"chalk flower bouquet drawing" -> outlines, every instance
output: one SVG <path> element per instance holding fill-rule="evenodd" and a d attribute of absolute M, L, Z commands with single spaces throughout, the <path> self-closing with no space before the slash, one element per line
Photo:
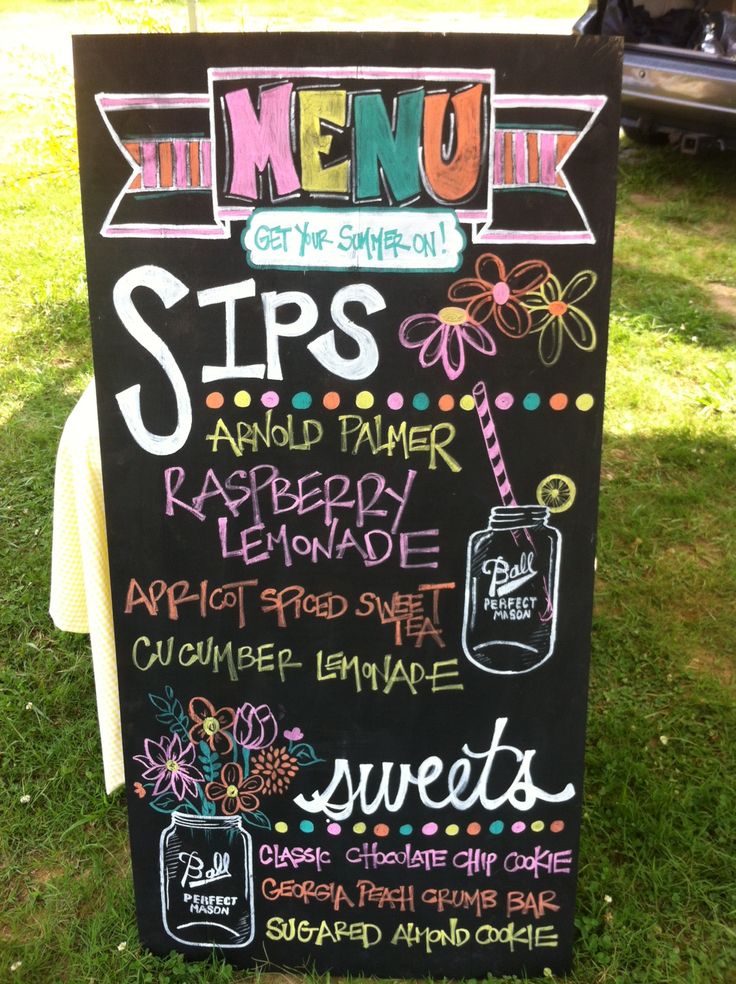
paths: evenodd
<path fill-rule="evenodd" d="M 156 720 L 168 729 L 159 739 L 147 738 L 144 742 L 144 753 L 133 757 L 142 767 L 141 781 L 133 786 L 139 798 L 148 798 L 148 806 L 160 813 L 187 813 L 199 816 L 239 816 L 249 825 L 269 829 L 272 824 L 262 808 L 265 798 L 283 795 L 300 770 L 322 761 L 297 726 L 280 732 L 276 716 L 267 704 L 256 705 L 246 702 L 238 707 L 217 707 L 205 697 L 192 697 L 186 710 L 168 685 L 163 696 L 148 694 L 149 700 L 157 711 Z"/>
<path fill-rule="evenodd" d="M 538 354 L 543 365 L 550 367 L 559 361 L 566 337 L 580 350 L 590 352 L 596 348 L 597 336 L 594 324 L 578 304 L 595 286 L 597 278 L 593 270 L 580 271 L 564 288 L 545 261 L 529 260 L 519 263 L 509 271 L 497 254 L 485 253 L 476 260 L 474 277 L 457 280 L 450 286 L 447 297 L 452 303 L 435 313 L 421 313 L 408 316 L 399 328 L 400 343 L 407 348 L 419 348 L 419 363 L 424 369 L 440 361 L 449 379 L 456 380 L 465 369 L 465 347 L 469 346 L 484 355 L 496 355 L 496 345 L 487 325 L 492 325 L 509 339 L 520 340 L 530 335 L 538 336 Z"/>

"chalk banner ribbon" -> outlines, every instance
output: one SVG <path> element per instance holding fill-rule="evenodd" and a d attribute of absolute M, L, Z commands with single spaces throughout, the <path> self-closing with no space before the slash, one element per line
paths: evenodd
<path fill-rule="evenodd" d="M 467 242 L 459 224 L 468 225 L 472 243 L 595 243 L 595 235 L 564 169 L 605 105 L 606 96 L 497 94 L 494 70 L 331 68 L 209 68 L 209 93 L 129 94 L 97 93 L 95 102 L 113 139 L 131 172 L 109 210 L 100 231 L 106 237 L 227 239 L 232 221 L 249 220 L 243 241 L 253 266 L 276 265 L 285 268 L 410 270 L 456 270 Z M 276 229 L 293 229 L 281 242 Z"/>
<path fill-rule="evenodd" d="M 282 209 L 257 209 L 248 220 L 242 241 L 252 267 L 275 267 L 281 269 L 320 269 L 324 270 L 369 269 L 402 272 L 457 271 L 461 264 L 466 238 L 452 210 L 386 209 Z"/>

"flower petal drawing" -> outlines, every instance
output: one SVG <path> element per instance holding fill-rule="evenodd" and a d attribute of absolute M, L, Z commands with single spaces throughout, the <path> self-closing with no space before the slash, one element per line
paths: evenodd
<path fill-rule="evenodd" d="M 441 324 L 426 340 L 420 347 L 419 360 L 423 368 L 433 365 L 439 361 L 442 357 L 447 344 L 449 326 Z"/>
<path fill-rule="evenodd" d="M 481 324 L 476 324 L 470 321 L 465 324 L 464 340 L 478 351 L 488 355 L 494 355 L 496 352 L 496 346 L 492 336 Z"/>
<path fill-rule="evenodd" d="M 531 316 L 526 308 L 514 298 L 510 298 L 505 304 L 496 306 L 495 320 L 497 325 L 506 336 L 515 339 L 525 337 L 531 329 Z"/>
<path fill-rule="evenodd" d="M 399 329 L 399 340 L 405 348 L 419 348 L 419 362 L 423 369 L 441 361 L 448 379 L 455 380 L 461 375 L 465 367 L 465 343 L 485 355 L 495 355 L 495 344 L 487 331 L 469 317 L 464 307 L 448 306 L 436 313 L 421 313 L 410 316 L 403 321 Z"/>
<path fill-rule="evenodd" d="M 564 299 L 569 304 L 575 304 L 590 293 L 597 281 L 597 276 L 592 270 L 583 270 L 574 276 L 570 281 L 564 291 Z"/>
<path fill-rule="evenodd" d="M 516 339 L 524 337 L 531 330 L 531 319 L 522 300 L 526 295 L 542 286 L 552 276 L 548 264 L 540 260 L 529 260 L 518 264 L 507 274 L 503 261 L 496 254 L 487 253 L 478 258 L 475 267 L 476 278 L 462 278 L 451 285 L 447 295 L 451 301 L 467 303 L 467 314 L 473 322 L 484 324 L 492 320 L 501 331 L 510 338 Z"/>
<path fill-rule="evenodd" d="M 491 288 L 486 282 L 471 278 L 464 278 L 452 284 L 448 291 L 448 298 L 455 303 L 466 303 L 469 318 L 478 323 L 485 323 L 491 318 L 495 304 Z"/>
<path fill-rule="evenodd" d="M 505 264 L 496 254 L 490 253 L 484 253 L 476 260 L 475 269 L 476 277 L 483 283 L 492 285 L 496 283 L 506 281 L 507 277 Z"/>
<path fill-rule="evenodd" d="M 442 350 L 442 356 L 443 366 L 448 377 L 454 380 L 460 376 L 465 366 L 465 360 L 462 335 L 459 326 L 455 325 L 451 325 L 447 327 L 447 333 L 445 337 L 445 344 Z"/>
<path fill-rule="evenodd" d="M 430 313 L 411 315 L 403 321 L 399 330 L 399 340 L 404 347 L 415 348 L 422 346 L 436 333 L 440 331 L 442 323 L 437 314 Z"/>
<path fill-rule="evenodd" d="M 539 260 L 529 260 L 518 264 L 511 271 L 506 279 L 511 295 L 515 297 L 520 297 L 535 290 L 549 278 L 551 274 L 548 264 Z"/>
<path fill-rule="evenodd" d="M 559 360 L 563 346 L 564 336 L 559 319 L 549 318 L 539 333 L 538 350 L 541 362 L 547 366 L 552 366 Z"/>
<path fill-rule="evenodd" d="M 589 317 L 580 309 L 570 306 L 566 314 L 566 318 L 562 320 L 564 331 L 577 347 L 584 351 L 592 351 L 596 346 L 597 338 L 595 329 Z"/>

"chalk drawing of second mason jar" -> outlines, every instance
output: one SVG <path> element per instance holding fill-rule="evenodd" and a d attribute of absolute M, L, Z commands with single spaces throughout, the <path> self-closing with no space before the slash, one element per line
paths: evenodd
<path fill-rule="evenodd" d="M 188 945 L 230 948 L 246 946 L 254 937 L 254 918 L 251 837 L 242 827 L 240 817 L 199 816 L 182 812 L 173 812 L 169 827 L 162 832 L 160 847 L 162 912 L 165 931 L 174 939 Z"/>
<path fill-rule="evenodd" d="M 473 533 L 468 543 L 463 634 L 463 648 L 468 659 L 483 670 L 499 674 L 518 674 L 528 672 L 545 662 L 553 652 L 556 633 L 558 580 L 560 557 L 560 532 L 548 525 L 549 509 L 534 505 L 493 507 L 487 528 Z"/>

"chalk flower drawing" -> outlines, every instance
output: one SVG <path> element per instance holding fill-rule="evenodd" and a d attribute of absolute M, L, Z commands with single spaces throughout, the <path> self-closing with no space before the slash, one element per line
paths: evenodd
<path fill-rule="evenodd" d="M 463 278 L 452 284 L 448 292 L 449 299 L 454 302 L 466 304 L 469 317 L 478 323 L 483 324 L 491 320 L 508 337 L 518 339 L 527 335 L 531 328 L 531 316 L 521 298 L 542 286 L 552 276 L 548 264 L 540 260 L 530 260 L 519 263 L 507 273 L 505 265 L 496 254 L 487 253 L 480 256 L 475 263 L 475 278 Z"/>
<path fill-rule="evenodd" d="M 220 780 L 208 783 L 205 788 L 205 794 L 209 800 L 221 803 L 223 814 L 230 816 L 240 813 L 252 812 L 257 810 L 260 804 L 260 800 L 256 793 L 261 791 L 264 785 L 263 778 L 255 774 L 244 778 L 242 766 L 237 763 L 228 763 L 221 769 Z"/>
<path fill-rule="evenodd" d="M 475 277 L 460 279 L 451 284 L 447 296 L 453 304 L 440 310 L 437 314 L 423 313 L 409 316 L 401 324 L 398 337 L 405 348 L 419 348 L 419 363 L 424 369 L 441 361 L 449 379 L 456 380 L 465 368 L 465 344 L 486 355 L 497 354 L 494 340 L 484 325 L 492 322 L 508 339 L 517 340 L 537 334 L 539 358 L 544 366 L 550 367 L 558 363 L 566 336 L 580 350 L 591 353 L 597 346 L 597 334 L 591 319 L 577 304 L 592 291 L 598 278 L 592 270 L 580 271 L 563 287 L 546 262 L 534 259 L 519 263 L 508 272 L 501 258 L 492 253 L 484 253 L 475 263 Z"/>
<path fill-rule="evenodd" d="M 158 813 L 187 813 L 201 816 L 238 815 L 250 825 L 270 830 L 272 822 L 260 808 L 262 797 L 283 794 L 299 771 L 321 761 L 311 744 L 305 742 L 302 730 L 297 725 L 283 731 L 283 742 L 272 748 L 279 737 L 279 723 L 268 704 L 255 705 L 246 701 L 237 708 L 217 707 L 205 696 L 192 697 L 186 710 L 170 686 L 166 686 L 163 695 L 148 694 L 156 713 L 156 720 L 170 732 L 157 740 L 148 737 L 144 742 L 144 753 L 133 757 L 143 768 L 140 782 L 133 783 L 136 795 Z"/>
<path fill-rule="evenodd" d="M 269 707 L 265 704 L 255 707 L 249 703 L 245 703 L 237 711 L 233 731 L 236 742 L 244 748 L 251 750 L 265 748 L 272 744 L 278 734 L 278 727 L 274 716 Z"/>
<path fill-rule="evenodd" d="M 153 782 L 152 793 L 155 797 L 164 792 L 172 792 L 178 801 L 182 801 L 192 793 L 196 794 L 198 785 L 204 782 L 204 775 L 194 764 L 197 749 L 191 742 L 184 746 L 178 733 L 170 738 L 164 736 L 157 742 L 148 738 L 144 742 L 145 753 L 133 758 L 144 766 L 143 778 Z"/>
<path fill-rule="evenodd" d="M 588 315 L 577 306 L 578 302 L 588 295 L 596 284 L 597 276 L 592 270 L 584 270 L 575 275 L 563 289 L 558 278 L 553 275 L 524 301 L 532 317 L 532 332 L 539 335 L 538 349 L 541 362 L 547 366 L 555 365 L 560 357 L 566 335 L 577 348 L 587 352 L 595 349 L 597 342 L 596 330 Z"/>
<path fill-rule="evenodd" d="M 469 317 L 466 309 L 449 305 L 441 309 L 437 314 L 423 313 L 410 316 L 403 321 L 399 330 L 399 337 L 402 345 L 407 348 L 419 348 L 419 363 L 424 369 L 441 361 L 448 378 L 455 381 L 465 369 L 465 354 L 464 347 L 466 343 L 485 355 L 494 355 L 496 350 L 495 343 L 486 329 Z"/>
<path fill-rule="evenodd" d="M 285 747 L 271 748 L 261 752 L 254 758 L 253 770 L 263 777 L 263 788 L 266 795 L 284 793 L 299 770 L 297 759 L 290 755 Z"/>
<path fill-rule="evenodd" d="M 189 732 L 191 740 L 195 745 L 202 741 L 206 741 L 212 751 L 221 754 L 228 754 L 232 748 L 232 741 L 227 729 L 232 729 L 235 715 L 232 708 L 227 707 L 216 710 L 211 702 L 201 697 L 194 697 L 189 704 L 189 714 L 195 723 Z"/>

